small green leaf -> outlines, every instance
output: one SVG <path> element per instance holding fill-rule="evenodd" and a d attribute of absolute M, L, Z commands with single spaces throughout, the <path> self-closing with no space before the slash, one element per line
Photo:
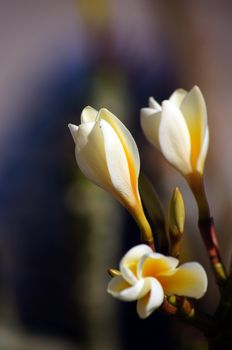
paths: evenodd
<path fill-rule="evenodd" d="M 159 249 L 159 251 L 163 253 L 167 253 L 168 249 L 168 238 L 166 230 L 166 224 L 165 217 L 161 202 L 156 191 L 154 187 L 147 177 L 144 174 L 140 173 L 139 182 L 139 188 L 142 201 L 144 207 L 153 226 L 155 233 L 155 238 L 157 238 Z"/>

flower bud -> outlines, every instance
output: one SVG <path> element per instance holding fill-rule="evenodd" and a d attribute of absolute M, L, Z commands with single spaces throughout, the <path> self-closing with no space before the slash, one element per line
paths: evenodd
<path fill-rule="evenodd" d="M 177 186 L 173 192 L 169 205 L 168 215 L 168 219 L 169 229 L 174 237 L 178 237 L 178 236 L 183 234 L 184 230 L 185 214 L 185 210 L 183 198 L 180 191 L 178 187 Z"/>
<path fill-rule="evenodd" d="M 75 143 L 75 154 L 78 165 L 85 176 L 97 185 L 110 192 L 132 215 L 135 219 L 140 229 L 143 241 L 153 247 L 153 238 L 151 229 L 143 210 L 138 188 L 138 179 L 140 168 L 140 160 L 137 146 L 131 134 L 121 121 L 108 110 L 103 108 L 98 111 L 88 106 L 82 111 L 81 118 L 81 124 L 77 126 L 69 123 L 69 128 Z"/>
<path fill-rule="evenodd" d="M 170 255 L 177 257 L 179 257 L 180 251 L 180 244 L 184 231 L 185 213 L 184 202 L 180 191 L 177 187 L 173 192 L 169 205 L 168 214 L 168 229 L 170 242 L 169 243 L 169 249 Z"/>

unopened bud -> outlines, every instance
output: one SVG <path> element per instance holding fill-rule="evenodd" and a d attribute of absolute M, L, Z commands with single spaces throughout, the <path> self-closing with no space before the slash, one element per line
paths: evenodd
<path fill-rule="evenodd" d="M 121 274 L 121 272 L 119 270 L 115 269 L 109 269 L 107 270 L 109 274 L 111 277 L 120 276 Z"/>
<path fill-rule="evenodd" d="M 173 192 L 169 205 L 168 216 L 168 224 L 169 240 L 170 238 L 169 245 L 169 254 L 175 257 L 178 258 L 180 253 L 180 244 L 184 231 L 185 213 L 184 202 L 180 191 L 177 187 Z"/>
<path fill-rule="evenodd" d="M 174 190 L 169 204 L 168 219 L 169 226 L 169 230 L 174 237 L 178 237 L 178 236 L 183 234 L 184 230 L 185 215 L 185 211 L 183 198 L 179 189 L 175 187 L 175 190 Z"/>

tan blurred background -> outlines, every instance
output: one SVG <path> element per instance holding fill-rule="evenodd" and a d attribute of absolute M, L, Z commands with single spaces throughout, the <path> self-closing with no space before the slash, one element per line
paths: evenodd
<path fill-rule="evenodd" d="M 159 101 L 165 99 L 178 87 L 189 89 L 196 84 L 201 88 L 207 102 L 210 131 L 210 147 L 206 167 L 206 182 L 208 195 L 218 231 L 223 254 L 227 268 L 231 265 L 232 183 L 232 125 L 231 112 L 232 108 L 231 69 L 232 56 L 231 35 L 232 1 L 110 0 L 39 0 L 0 0 L 0 245 L 0 350 L 11 350 L 128 349 L 146 348 L 150 344 L 177 349 L 187 349 L 188 339 L 192 339 L 192 349 L 208 349 L 203 339 L 198 335 L 184 331 L 178 336 L 172 323 L 164 315 L 154 315 L 144 323 L 137 319 L 134 305 L 121 304 L 105 294 L 108 278 L 106 271 L 108 267 L 117 265 L 119 259 L 126 249 L 139 242 L 138 230 L 129 215 L 107 194 L 90 183 L 80 173 L 74 160 L 74 146 L 67 127 L 68 122 L 79 123 L 79 114 L 87 103 L 97 108 L 104 106 L 113 111 L 131 130 L 139 146 L 142 167 L 153 182 L 166 207 L 173 188 L 178 184 L 184 193 L 187 215 L 186 232 L 182 260 L 196 259 L 208 267 L 206 255 L 198 234 L 196 224 L 196 208 L 189 190 L 180 177 L 148 143 L 141 132 L 139 124 L 139 108 L 146 106 L 148 97 L 152 95 Z M 215 309 L 218 295 L 210 272 L 210 289 L 200 306 L 210 311 Z M 162 334 L 164 330 L 169 336 L 164 338 Z"/>

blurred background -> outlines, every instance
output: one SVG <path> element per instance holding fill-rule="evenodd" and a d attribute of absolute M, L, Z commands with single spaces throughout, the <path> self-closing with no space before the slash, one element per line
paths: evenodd
<path fill-rule="evenodd" d="M 186 232 L 183 245 L 183 261 L 198 260 L 208 269 L 207 258 L 196 227 L 196 207 L 188 188 L 179 175 L 145 139 L 140 129 L 139 114 L 140 108 L 146 106 L 149 95 L 161 102 L 179 87 L 189 89 L 196 84 L 201 88 L 207 102 L 210 130 L 210 147 L 206 165 L 206 185 L 226 266 L 230 266 L 231 243 L 232 173 L 232 125 L 231 112 L 232 108 L 231 69 L 232 56 L 231 33 L 232 1 L 188 0 L 39 0 L 0 0 L 0 350 L 75 350 L 122 350 L 154 348 L 187 349 L 208 349 L 204 338 L 192 330 L 184 328 L 158 312 L 145 321 L 138 320 L 134 304 L 124 304 L 107 295 L 106 288 L 108 281 L 107 268 L 116 267 L 121 256 L 133 245 L 139 243 L 139 232 L 129 214 L 109 195 L 86 180 L 77 167 L 74 156 L 74 145 L 67 127 L 68 121 L 78 125 L 81 110 L 87 105 L 99 108 L 103 106 L 111 110 L 128 126 L 137 142 L 140 152 L 142 168 L 152 181 L 166 209 L 173 188 L 178 185 L 184 194 L 187 215 Z M 218 294 L 209 270 L 210 283 L 208 293 L 198 306 L 211 312 L 217 307 Z"/>

